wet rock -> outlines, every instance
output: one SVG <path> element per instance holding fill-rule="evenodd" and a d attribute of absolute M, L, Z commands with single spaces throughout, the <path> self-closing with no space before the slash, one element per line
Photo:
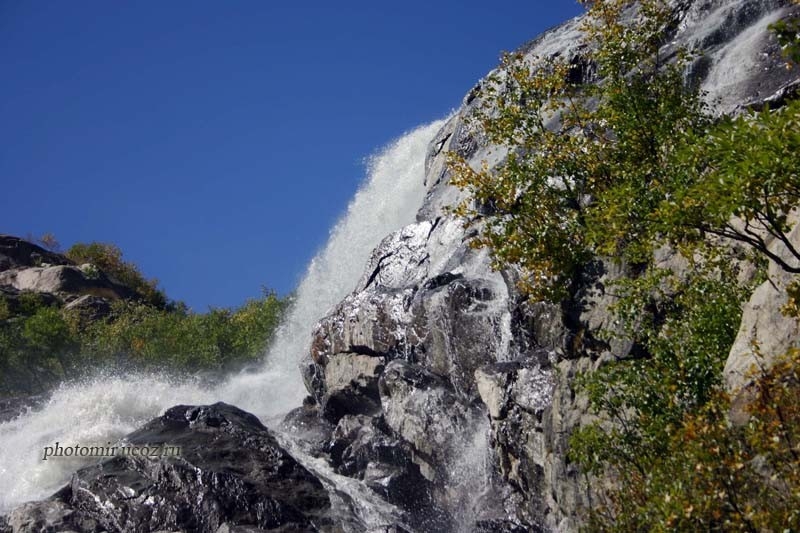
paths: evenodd
<path fill-rule="evenodd" d="M 431 481 L 440 479 L 441 473 L 436 471 L 437 467 L 447 465 L 453 451 L 461 444 L 462 433 L 461 429 L 468 426 L 468 421 L 472 418 L 469 408 L 460 402 L 457 396 L 445 380 L 420 366 L 410 364 L 401 360 L 395 360 L 388 365 L 381 378 L 380 385 L 381 400 L 385 419 L 388 426 L 397 434 L 412 445 L 425 477 Z"/>
<path fill-rule="evenodd" d="M 540 414 L 552 404 L 552 397 L 555 381 L 552 368 L 544 367 L 534 362 L 511 362 L 484 366 L 476 371 L 476 379 L 481 399 L 487 407 L 491 418 L 496 419 L 505 418 L 510 408 L 517 407 L 535 415 Z"/>
<path fill-rule="evenodd" d="M 373 414 L 380 411 L 380 400 L 378 390 L 378 379 L 384 368 L 385 358 L 351 353 L 333 355 L 329 358 L 324 368 L 325 382 L 325 393 L 321 402 L 323 416 L 332 422 L 336 422 L 346 414 Z"/>
<path fill-rule="evenodd" d="M 363 480 L 365 484 L 388 501 L 409 510 L 430 505 L 430 488 L 428 482 L 422 475 L 418 466 L 413 461 L 413 449 L 408 443 L 393 435 L 390 428 L 379 418 L 357 415 L 347 415 L 341 419 L 333 433 L 328 450 L 330 454 L 331 461 L 338 473 Z"/>
<path fill-rule="evenodd" d="M 327 452 L 327 447 L 334 429 L 333 425 L 321 417 L 319 406 L 312 397 L 307 397 L 302 406 L 294 409 L 287 414 L 281 424 L 281 430 L 291 435 L 295 438 L 307 444 L 316 456 Z"/>
<path fill-rule="evenodd" d="M 418 363 L 440 375 L 447 376 L 456 391 L 468 402 L 477 398 L 474 377 L 475 370 L 482 365 L 493 363 L 505 356 L 505 349 L 511 339 L 508 289 L 501 276 L 469 279 L 448 272 L 432 279 L 425 285 L 425 292 L 416 299 L 412 312 L 415 316 L 414 329 L 419 338 Z"/>
<path fill-rule="evenodd" d="M 150 446 L 168 445 L 180 447 L 180 457 L 171 456 L 158 458 L 124 455 L 79 470 L 68 485 L 49 500 L 16 509 L 11 515 L 10 524 L 15 533 L 25 530 L 15 524 L 41 523 L 48 519 L 58 531 L 74 529 L 82 531 L 139 532 L 175 530 L 215 533 L 221 527 L 250 527 L 273 531 L 321 531 L 330 526 L 328 516 L 330 505 L 327 493 L 320 482 L 281 448 L 268 430 L 252 415 L 230 405 L 220 403 L 209 406 L 176 406 L 126 438 L 131 445 Z"/>
<path fill-rule="evenodd" d="M 29 503 L 24 504 L 13 511 L 8 518 L 8 531 L 16 533 L 65 533 L 71 531 L 101 531 L 100 526 L 95 521 L 82 519 L 76 512 L 61 501 L 52 501 Z"/>
<path fill-rule="evenodd" d="M 546 411 L 551 410 L 556 386 L 556 374 L 551 365 L 544 366 L 532 361 L 525 362 L 501 363 L 484 367 L 475 372 L 481 397 L 488 408 L 492 423 L 491 443 L 498 459 L 499 471 L 504 480 L 513 486 L 517 493 L 523 495 L 527 508 L 523 514 L 529 523 L 536 523 L 535 515 L 546 510 L 540 495 L 546 487 L 544 466 L 551 458 L 548 454 L 548 443 Z"/>

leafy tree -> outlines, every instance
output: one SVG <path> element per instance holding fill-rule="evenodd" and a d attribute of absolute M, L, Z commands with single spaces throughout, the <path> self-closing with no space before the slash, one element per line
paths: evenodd
<path fill-rule="evenodd" d="M 681 50 L 668 60 L 661 53 L 674 21 L 668 4 L 657 0 L 646 0 L 634 6 L 623 0 L 591 2 L 584 25 L 587 54 L 583 64 L 595 66 L 596 83 L 583 84 L 574 74 L 578 65 L 561 58 L 537 58 L 529 65 L 522 55 L 506 55 L 501 68 L 485 87 L 483 104 L 474 117 L 490 142 L 508 148 L 508 158 L 495 169 L 474 169 L 458 154 L 449 154 L 454 184 L 470 192 L 469 199 L 455 208 L 456 213 L 485 222 L 483 233 L 473 244 L 490 246 L 497 265 L 519 265 L 526 275 L 522 287 L 535 295 L 559 299 L 568 294 L 581 267 L 595 253 L 616 256 L 634 263 L 647 263 L 656 229 L 651 223 L 652 213 L 666 196 L 663 184 L 671 178 L 671 159 L 680 148 L 684 132 L 702 131 L 707 125 L 702 102 L 696 90 L 684 83 L 683 71 L 689 56 Z M 491 206 L 496 216 L 483 218 L 474 204 Z"/>
<path fill-rule="evenodd" d="M 680 244 L 703 242 L 709 234 L 745 243 L 758 253 L 769 258 L 787 272 L 800 273 L 800 247 L 789 239 L 791 228 L 788 218 L 790 213 L 800 202 L 800 165 L 796 156 L 800 151 L 800 101 L 792 101 L 781 109 L 757 111 L 733 118 L 726 117 L 707 132 L 690 137 L 681 154 L 680 161 L 674 168 L 674 178 L 669 197 L 662 201 L 657 213 L 661 229 Z"/>
<path fill-rule="evenodd" d="M 796 155 L 800 146 L 800 104 L 790 101 L 781 109 L 762 109 L 733 118 L 711 119 L 696 89 L 682 75 L 692 56 L 685 49 L 663 54 L 675 21 L 667 1 L 598 0 L 589 3 L 583 29 L 585 57 L 578 61 L 557 57 L 526 59 L 520 55 L 505 55 L 501 69 L 486 83 L 474 120 L 480 134 L 508 151 L 507 159 L 495 168 L 474 168 L 459 154 L 449 154 L 453 183 L 470 193 L 454 210 L 481 229 L 473 245 L 490 247 L 497 268 L 517 267 L 524 273 L 522 288 L 533 297 L 562 301 L 571 297 L 586 260 L 599 255 L 633 265 L 634 276 L 610 288 L 618 293 L 615 334 L 633 342 L 635 348 L 581 377 L 578 384 L 599 419 L 573 434 L 570 453 L 592 480 L 603 479 L 595 488 L 601 504 L 591 510 L 590 527 L 615 530 L 764 530 L 797 528 L 796 427 L 785 415 L 796 416 L 796 356 L 762 374 L 758 390 L 769 393 L 749 405 L 753 423 L 746 429 L 732 427 L 726 417 L 730 403 L 721 390 L 721 371 L 738 329 L 742 302 L 750 290 L 737 282 L 735 241 L 749 246 L 755 259 L 771 258 L 787 272 L 800 272 L 800 252 L 790 238 L 790 214 L 800 203 L 800 180 Z M 679 275 L 653 267 L 653 250 L 667 243 L 683 253 L 690 266 Z M 776 26 L 789 58 L 800 48 L 795 20 Z M 800 281 L 789 286 L 786 312 L 797 315 Z M 592 83 L 581 83 L 589 72 Z"/>

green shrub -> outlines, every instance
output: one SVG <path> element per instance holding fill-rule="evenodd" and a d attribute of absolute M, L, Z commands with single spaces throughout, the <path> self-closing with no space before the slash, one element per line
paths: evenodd
<path fill-rule="evenodd" d="M 453 183 L 471 193 L 466 201 L 455 207 L 456 214 L 485 222 L 485 227 L 473 245 L 490 247 L 496 266 L 519 266 L 523 274 L 522 288 L 534 296 L 560 300 L 572 293 L 577 275 L 592 255 L 601 254 L 636 264 L 648 263 L 660 228 L 653 225 L 653 213 L 667 196 L 675 159 L 688 133 L 703 131 L 709 122 L 699 93 L 684 82 L 683 70 L 689 57 L 681 50 L 676 61 L 665 64 L 660 51 L 673 21 L 670 6 L 658 0 L 639 1 L 639 16 L 629 19 L 623 16 L 631 3 L 624 0 L 591 1 L 584 25 L 586 54 L 581 63 L 594 66 L 600 83 L 581 84 L 573 74 L 578 66 L 561 57 L 535 58 L 532 65 L 521 55 L 506 55 L 501 69 L 483 86 L 483 102 L 472 119 L 490 142 L 509 148 L 508 158 L 495 169 L 474 169 L 456 152 L 449 155 Z M 476 206 L 490 205 L 496 216 L 482 217 Z"/>
<path fill-rule="evenodd" d="M 664 440 L 661 458 L 648 462 L 644 470 L 624 470 L 614 489 L 602 493 L 588 516 L 586 529 L 602 531 L 795 531 L 800 527 L 800 408 L 800 352 L 792 349 L 771 369 L 759 375 L 756 387 L 748 393 L 746 404 L 736 407 L 750 417 L 746 422 L 735 424 L 730 422 L 731 401 L 724 393 L 717 391 L 700 409 L 685 414 L 680 423 Z M 589 439 L 594 428 L 582 434 Z"/>
<path fill-rule="evenodd" d="M 167 306 L 167 300 L 165 294 L 157 288 L 158 281 L 154 279 L 146 279 L 135 264 L 124 261 L 122 251 L 115 245 L 105 243 L 94 242 L 90 243 L 76 243 L 64 253 L 69 259 L 77 264 L 90 263 L 121 283 L 134 289 L 142 298 L 145 303 L 161 308 Z"/>
<path fill-rule="evenodd" d="M 238 309 L 214 309 L 202 314 L 179 310 L 164 310 L 138 303 L 118 302 L 110 319 L 90 325 L 82 341 L 82 350 L 96 359 L 120 358 L 148 368 L 199 370 L 222 369 L 256 359 L 262 355 L 279 323 L 286 303 L 273 293 L 267 293 L 260 299 L 249 300 Z"/>
<path fill-rule="evenodd" d="M 205 313 L 192 313 L 180 302 L 162 308 L 135 301 L 117 301 L 112 304 L 112 315 L 105 319 L 92 321 L 78 311 L 68 311 L 49 305 L 41 295 L 34 293 L 21 293 L 12 305 L 6 297 L 0 298 L 0 397 L 43 392 L 63 381 L 109 365 L 130 369 L 155 370 L 163 372 L 227 371 L 263 357 L 266 348 L 279 324 L 288 301 L 272 292 L 265 292 L 261 298 L 249 300 L 237 309 L 212 309 Z"/>

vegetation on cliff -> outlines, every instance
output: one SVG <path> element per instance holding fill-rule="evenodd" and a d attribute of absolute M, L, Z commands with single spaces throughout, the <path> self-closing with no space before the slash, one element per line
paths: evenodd
<path fill-rule="evenodd" d="M 193 312 L 180 302 L 170 301 L 153 280 L 147 280 L 134 264 L 123 260 L 122 252 L 116 246 L 102 243 L 75 244 L 64 255 L 74 263 L 92 265 L 84 269 L 88 276 L 106 276 L 133 290 L 134 297 L 104 302 L 102 313 L 91 307 L 65 305 L 65 297 L 30 291 L 0 293 L 0 397 L 42 392 L 67 379 L 78 378 L 98 368 L 116 368 L 126 371 L 137 369 L 170 372 L 218 371 L 240 366 L 261 356 L 277 327 L 288 301 L 265 289 L 260 298 L 249 300 L 237 308 L 213 308 L 205 313 Z M 65 296 L 73 302 L 80 294 Z"/>
<path fill-rule="evenodd" d="M 589 2 L 584 26 L 585 52 L 582 58 L 546 57 L 530 63 L 521 55 L 506 55 L 502 67 L 484 87 L 483 102 L 475 112 L 475 124 L 490 143 L 508 147 L 508 158 L 497 167 L 474 169 L 458 154 L 450 154 L 452 182 L 471 194 L 454 210 L 483 229 L 473 244 L 490 248 L 496 266 L 522 272 L 522 289 L 532 298 L 565 302 L 575 298 L 585 280 L 586 266 L 592 258 L 610 258 L 624 266 L 630 276 L 611 287 L 619 296 L 614 310 L 616 322 L 606 335 L 628 341 L 631 351 L 611 354 L 597 370 L 580 377 L 578 384 L 598 419 L 575 432 L 571 441 L 572 457 L 586 474 L 595 503 L 585 517 L 590 528 L 603 530 L 726 529 L 761 530 L 798 528 L 800 502 L 797 352 L 790 352 L 776 365 L 762 370 L 749 394 L 736 399 L 747 421 L 735 424 L 727 417 L 732 404 L 722 387 L 722 370 L 738 329 L 742 304 L 752 288 L 753 277 L 743 276 L 738 267 L 772 260 L 787 272 L 800 273 L 799 244 L 789 239 L 791 211 L 800 204 L 800 177 L 796 155 L 800 148 L 800 101 L 790 101 L 781 108 L 747 111 L 737 117 L 713 118 L 698 90 L 684 74 L 695 52 L 669 48 L 676 22 L 674 11 L 663 0 L 600 0 Z M 798 44 L 795 20 L 775 27 L 790 60 L 797 58 Z M 679 250 L 686 266 L 680 269 L 660 267 L 655 258 L 658 249 Z M 796 317 L 797 283 L 791 287 L 786 311 Z"/>

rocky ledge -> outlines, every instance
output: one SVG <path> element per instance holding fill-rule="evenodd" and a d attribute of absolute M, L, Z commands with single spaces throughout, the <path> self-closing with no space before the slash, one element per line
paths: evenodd
<path fill-rule="evenodd" d="M 0 293 L 13 309 L 21 293 L 31 292 L 39 295 L 48 302 L 60 304 L 69 309 L 77 309 L 85 311 L 89 317 L 95 319 L 107 315 L 110 310 L 110 302 L 121 299 L 130 300 L 142 298 L 134 289 L 121 283 L 92 264 L 76 265 L 64 255 L 46 250 L 40 246 L 14 236 L 0 234 Z"/>

